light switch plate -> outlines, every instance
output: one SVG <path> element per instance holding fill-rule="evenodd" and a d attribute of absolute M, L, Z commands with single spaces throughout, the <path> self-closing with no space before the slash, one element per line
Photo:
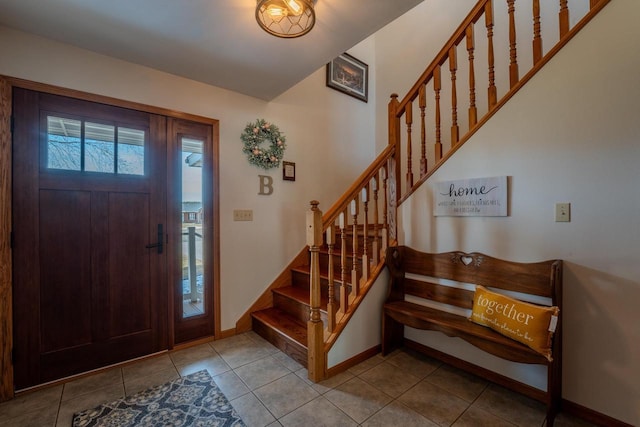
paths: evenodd
<path fill-rule="evenodd" d="M 253 221 L 253 211 L 251 210 L 234 210 L 233 213 L 233 220 L 236 221 Z"/>
<path fill-rule="evenodd" d="M 570 203 L 556 203 L 555 208 L 555 222 L 570 222 L 571 218 Z"/>

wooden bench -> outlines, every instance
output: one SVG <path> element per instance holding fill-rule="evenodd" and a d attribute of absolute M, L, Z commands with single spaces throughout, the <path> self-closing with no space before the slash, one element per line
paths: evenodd
<path fill-rule="evenodd" d="M 452 252 L 435 254 L 423 253 L 405 246 L 389 247 L 385 260 L 391 275 L 388 297 L 383 307 L 382 342 L 383 356 L 403 345 L 410 347 L 450 364 L 545 403 L 547 407 L 546 424 L 552 427 L 555 416 L 560 411 L 561 399 L 562 330 L 561 326 L 562 306 L 562 260 L 555 260 L 533 263 L 519 263 L 498 259 L 479 253 Z M 525 345 L 504 336 L 487 327 L 479 325 L 467 319 L 473 303 L 474 287 L 468 284 L 521 293 L 545 298 L 561 309 L 552 345 L 552 361 Z M 404 325 L 414 328 L 439 331 L 451 337 L 458 337 L 487 352 L 506 360 L 528 364 L 539 364 L 547 367 L 547 391 L 541 390 L 418 343 L 404 339 Z M 425 300 L 425 305 L 407 301 L 406 294 Z M 449 281 L 465 284 L 459 286 Z"/>

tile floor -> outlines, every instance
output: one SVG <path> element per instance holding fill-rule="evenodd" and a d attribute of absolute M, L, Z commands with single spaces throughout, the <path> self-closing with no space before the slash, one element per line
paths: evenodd
<path fill-rule="evenodd" d="M 306 369 L 254 333 L 250 332 L 229 338 L 162 355 L 27 394 L 0 405 L 0 426 L 70 426 L 74 412 L 90 408 L 206 368 L 248 426 L 404 426 L 452 426 L 526 426 L 539 427 L 543 425 L 544 409 L 542 404 L 436 361 L 407 350 L 399 350 L 384 358 L 379 354 L 348 370 L 317 385 L 308 380 Z M 561 413 L 556 422 L 557 426 L 590 426 L 584 422 Z"/>

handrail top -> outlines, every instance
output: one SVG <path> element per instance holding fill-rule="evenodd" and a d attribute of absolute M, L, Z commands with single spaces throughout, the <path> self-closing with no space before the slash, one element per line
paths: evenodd
<path fill-rule="evenodd" d="M 448 57 L 448 54 L 451 48 L 458 45 L 466 36 L 466 29 L 470 24 L 474 24 L 479 20 L 483 13 L 487 4 L 493 0 L 479 0 L 475 7 L 471 11 L 439 52 L 431 63 L 401 101 L 396 111 L 396 116 L 400 117 L 404 111 L 408 103 L 413 101 L 418 95 L 419 87 L 427 82 L 433 77 L 433 73 L 436 67 L 443 65 Z"/>
<path fill-rule="evenodd" d="M 323 216 L 323 231 L 330 225 L 333 224 L 338 217 L 340 213 L 344 212 L 347 206 L 361 190 L 367 182 L 371 180 L 384 164 L 395 152 L 395 146 L 387 145 L 371 164 L 354 182 L 349 188 L 333 205 Z"/>

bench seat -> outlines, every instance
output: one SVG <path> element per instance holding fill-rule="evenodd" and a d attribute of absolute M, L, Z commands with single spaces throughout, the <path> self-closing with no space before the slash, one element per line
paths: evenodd
<path fill-rule="evenodd" d="M 384 314 L 399 323 L 418 329 L 439 331 L 449 336 L 461 338 L 479 348 L 503 359 L 522 363 L 541 364 L 548 364 L 547 359 L 527 346 L 504 336 L 491 329 L 469 321 L 466 317 L 406 301 L 395 301 L 384 305 Z"/>
<path fill-rule="evenodd" d="M 382 352 L 384 356 L 402 345 L 423 351 L 431 356 L 512 389 L 542 402 L 547 405 L 546 426 L 551 427 L 561 406 L 562 352 L 562 260 L 553 260 L 531 263 L 521 263 L 496 258 L 479 253 L 451 252 L 434 254 L 421 252 L 405 246 L 397 246 L 388 248 L 385 261 L 390 273 L 390 282 L 388 294 L 382 310 Z M 503 335 L 490 328 L 472 322 L 465 316 L 451 312 L 473 309 L 474 285 L 519 294 L 524 300 L 545 301 L 559 308 L 556 328 L 552 339 L 551 360 L 527 346 Z M 452 337 L 457 337 L 488 353 L 508 361 L 545 366 L 547 371 L 547 390 L 541 390 L 484 368 L 466 359 L 462 360 L 424 344 L 404 339 L 404 326 L 418 329 L 438 331 Z M 424 305 L 413 301 L 425 301 Z"/>

